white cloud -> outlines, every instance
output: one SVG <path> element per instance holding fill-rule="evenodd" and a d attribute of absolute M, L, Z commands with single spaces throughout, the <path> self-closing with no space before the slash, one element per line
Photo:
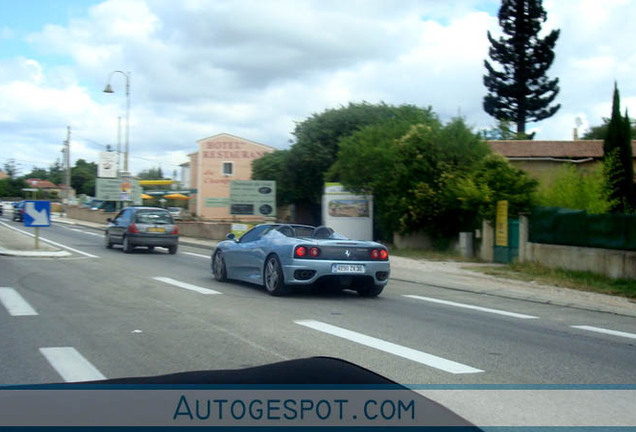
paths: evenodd
<path fill-rule="evenodd" d="M 488 47 L 485 31 L 498 29 L 496 14 L 500 1 L 463 0 L 446 3 L 432 0 L 372 1 L 300 0 L 240 1 L 182 0 L 105 0 L 65 23 L 50 23 L 26 39 L 37 54 L 0 60 L 0 141 L 15 144 L 1 157 L 52 163 L 58 156 L 66 125 L 71 125 L 74 133 L 72 153 L 89 159 L 106 144 L 116 144 L 118 116 L 124 116 L 125 97 L 123 76 L 113 75 L 114 96 L 101 93 L 111 70 L 122 70 L 131 73 L 131 166 L 135 172 L 161 163 L 165 171 L 185 161 L 185 155 L 195 149 L 195 140 L 225 131 L 280 148 L 287 146 L 295 123 L 315 113 L 353 101 L 408 103 L 432 107 L 444 120 L 461 113 L 475 127 L 488 127 L 496 122 L 482 111 L 484 60 Z M 613 82 L 618 81 L 625 107 L 636 113 L 636 53 L 631 46 L 636 37 L 635 2 L 616 0 L 545 0 L 549 27 L 561 28 L 554 65 L 548 75 L 560 78 L 562 110 L 553 118 L 528 126 L 538 131 L 537 139 L 570 139 L 576 116 L 582 118 L 584 126 L 598 124 L 609 112 Z M 7 27 L 0 30 L 0 37 L 14 38 L 15 32 Z"/>

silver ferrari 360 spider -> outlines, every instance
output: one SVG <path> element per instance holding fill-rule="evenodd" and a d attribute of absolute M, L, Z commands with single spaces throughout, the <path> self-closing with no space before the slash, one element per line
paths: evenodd
<path fill-rule="evenodd" d="M 301 225 L 273 224 L 256 225 L 238 239 L 231 233 L 227 235 L 228 239 L 220 243 L 211 256 L 211 269 L 216 280 L 223 282 L 229 279 L 244 281 L 265 286 L 268 293 L 275 296 L 284 295 L 292 285 L 309 285 L 319 282 L 327 287 L 348 288 L 357 291 L 362 297 L 374 297 L 380 294 L 388 282 L 390 267 L 388 252 L 386 247 L 376 242 L 351 240 L 324 226 L 316 227 Z"/>

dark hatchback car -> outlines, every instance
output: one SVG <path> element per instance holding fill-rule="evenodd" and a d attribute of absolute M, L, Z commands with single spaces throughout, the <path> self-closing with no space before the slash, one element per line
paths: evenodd
<path fill-rule="evenodd" d="M 105 246 L 110 249 L 115 244 L 122 244 L 124 252 L 129 253 L 136 247 L 145 247 L 152 251 L 156 247 L 163 247 L 168 249 L 170 254 L 176 254 L 178 246 L 178 229 L 170 213 L 166 209 L 155 207 L 143 207 L 129 207 L 121 210 L 114 219 L 108 219 L 109 224 L 105 232 Z"/>
<path fill-rule="evenodd" d="M 25 203 L 24 201 L 20 201 L 13 204 L 13 213 L 12 220 L 15 221 L 22 222 L 24 219 Z"/>

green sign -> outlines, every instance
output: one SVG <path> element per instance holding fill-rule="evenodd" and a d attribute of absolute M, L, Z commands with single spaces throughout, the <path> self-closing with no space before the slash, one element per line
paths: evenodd
<path fill-rule="evenodd" d="M 230 202 L 229 198 L 221 197 L 207 197 L 204 202 L 204 206 L 207 207 L 217 207 L 217 208 L 221 207 L 226 208 L 228 207 Z"/>
<path fill-rule="evenodd" d="M 276 181 L 230 181 L 230 194 L 229 203 L 231 215 L 252 215 L 268 217 L 276 217 Z"/>
<path fill-rule="evenodd" d="M 139 184 L 138 180 L 127 178 L 125 183 L 131 183 L 132 185 L 130 190 L 127 185 L 123 185 L 121 178 L 96 178 L 96 199 L 104 201 L 132 201 L 137 204 L 141 204 L 142 202 L 141 196 L 142 192 L 142 188 Z"/>

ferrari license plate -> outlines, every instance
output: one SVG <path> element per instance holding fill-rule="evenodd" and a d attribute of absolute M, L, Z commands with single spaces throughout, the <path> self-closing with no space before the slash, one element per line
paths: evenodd
<path fill-rule="evenodd" d="M 163 228 L 153 227 L 149 227 L 147 230 L 147 232 L 161 233 L 165 232 L 165 229 Z"/>
<path fill-rule="evenodd" d="M 364 273 L 365 269 L 363 265 L 341 264 L 333 264 L 332 267 L 332 273 Z"/>

